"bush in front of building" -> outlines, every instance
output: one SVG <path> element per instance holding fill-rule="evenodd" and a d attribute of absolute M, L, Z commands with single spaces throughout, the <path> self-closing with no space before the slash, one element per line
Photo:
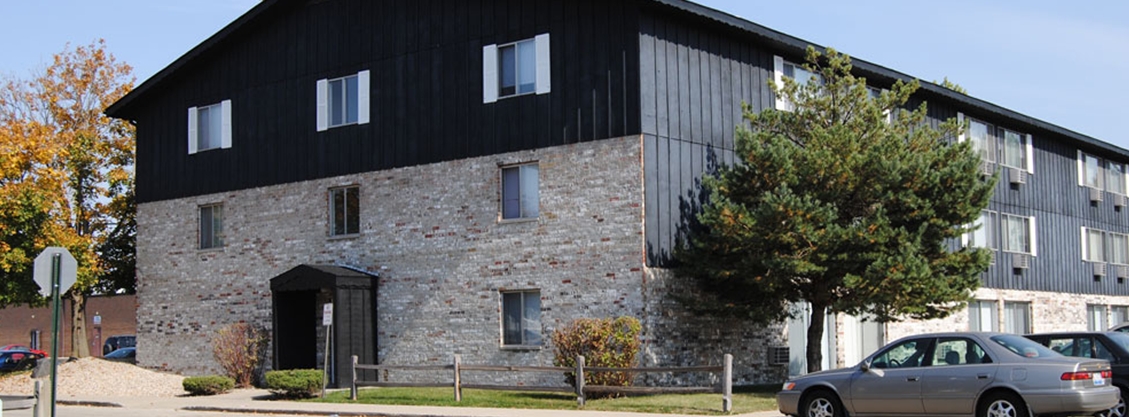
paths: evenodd
<path fill-rule="evenodd" d="M 265 362 L 266 351 L 268 338 L 265 331 L 246 323 L 235 323 L 219 329 L 212 341 L 214 357 L 228 376 L 234 379 L 237 386 L 242 388 L 251 387 L 259 374 L 261 365 Z"/>
<path fill-rule="evenodd" d="M 323 374 L 321 370 L 313 369 L 297 369 L 295 370 L 279 370 L 269 371 L 265 373 L 265 387 L 277 396 L 289 398 L 308 398 L 317 396 L 323 385 Z"/>
<path fill-rule="evenodd" d="M 233 389 L 235 385 L 235 380 L 229 377 L 218 375 L 208 375 L 204 376 L 185 377 L 182 383 L 183 388 L 191 395 L 213 395 L 225 393 Z"/>
<path fill-rule="evenodd" d="M 583 355 L 585 359 L 585 366 L 626 368 L 634 366 L 641 344 L 639 336 L 641 325 L 637 318 L 625 316 L 614 319 L 578 319 L 552 333 L 551 340 L 556 349 L 554 360 L 554 366 L 575 368 L 578 355 Z M 633 382 L 633 374 L 622 372 L 585 372 L 584 381 L 585 385 L 630 386 Z M 575 387 L 576 377 L 575 372 L 569 372 L 565 374 L 566 383 Z"/>

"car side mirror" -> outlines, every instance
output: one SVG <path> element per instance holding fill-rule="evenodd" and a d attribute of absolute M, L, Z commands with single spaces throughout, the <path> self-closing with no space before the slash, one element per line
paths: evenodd
<path fill-rule="evenodd" d="M 863 372 L 867 372 L 869 371 L 871 367 L 871 363 L 869 359 L 867 359 L 860 363 L 860 370 Z"/>

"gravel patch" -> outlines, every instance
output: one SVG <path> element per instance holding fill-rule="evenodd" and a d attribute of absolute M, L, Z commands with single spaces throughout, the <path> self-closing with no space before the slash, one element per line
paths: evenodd
<path fill-rule="evenodd" d="M 179 375 L 145 369 L 129 363 L 110 361 L 98 358 L 88 357 L 66 362 L 59 362 L 57 391 L 60 399 L 69 398 L 132 397 L 172 397 L 186 395 L 182 385 L 184 377 Z M 8 395 L 33 395 L 34 381 L 28 372 L 0 377 L 0 393 Z M 42 378 L 45 389 L 49 389 L 48 378 Z"/>

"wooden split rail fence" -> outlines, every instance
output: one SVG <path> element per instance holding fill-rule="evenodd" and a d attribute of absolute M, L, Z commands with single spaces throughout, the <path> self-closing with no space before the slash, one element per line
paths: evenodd
<path fill-rule="evenodd" d="M 671 393 L 697 393 L 720 392 L 722 396 L 722 410 L 729 413 L 732 409 L 732 355 L 724 354 L 723 366 L 657 367 L 640 367 L 628 368 L 594 367 L 585 366 L 585 356 L 577 356 L 576 367 L 512 366 L 494 366 L 461 364 L 461 355 L 454 355 L 453 363 L 446 365 L 383 365 L 359 364 L 357 355 L 352 356 L 352 376 L 351 399 L 356 401 L 358 387 L 364 386 L 375 387 L 453 387 L 455 401 L 461 401 L 463 388 L 493 390 L 558 392 L 576 392 L 578 405 L 583 406 L 586 393 L 602 392 L 648 394 Z M 583 375 L 587 372 L 664 373 L 694 373 L 699 372 L 722 373 L 721 387 L 707 386 L 683 387 L 635 387 L 613 386 L 585 386 Z M 501 372 L 565 373 L 570 372 L 576 373 L 575 386 L 568 387 L 497 385 L 463 384 L 461 373 L 465 371 Z M 391 370 L 418 371 L 452 371 L 452 382 L 418 383 L 379 382 L 379 372 Z M 377 370 L 377 381 L 358 380 L 358 370 Z"/>

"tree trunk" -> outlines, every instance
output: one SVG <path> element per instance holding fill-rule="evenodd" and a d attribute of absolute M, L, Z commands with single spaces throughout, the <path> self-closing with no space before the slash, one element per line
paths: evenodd
<path fill-rule="evenodd" d="M 90 349 L 88 343 L 85 320 L 86 302 L 87 301 L 85 295 L 75 291 L 72 295 L 72 343 L 71 356 L 78 358 L 86 357 L 90 356 Z"/>
<path fill-rule="evenodd" d="M 808 373 L 820 371 L 822 367 L 822 352 L 821 348 L 826 316 L 826 305 L 811 303 L 810 324 L 807 330 L 806 350 L 807 368 Z"/>

